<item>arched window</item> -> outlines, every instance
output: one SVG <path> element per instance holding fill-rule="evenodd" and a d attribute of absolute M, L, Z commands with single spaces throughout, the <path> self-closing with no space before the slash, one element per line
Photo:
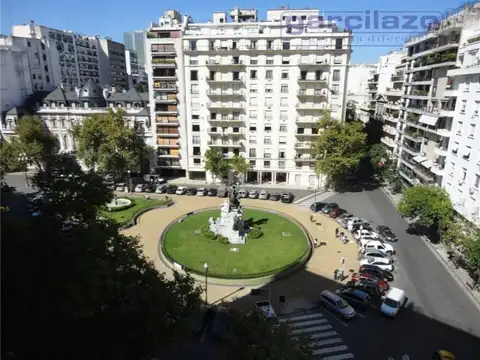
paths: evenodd
<path fill-rule="evenodd" d="M 63 149 L 67 150 L 66 149 L 68 148 L 67 135 L 63 135 L 62 141 Z"/>
<path fill-rule="evenodd" d="M 55 128 L 56 128 L 56 120 L 54 117 L 51 121 L 52 123 L 52 127 Z"/>

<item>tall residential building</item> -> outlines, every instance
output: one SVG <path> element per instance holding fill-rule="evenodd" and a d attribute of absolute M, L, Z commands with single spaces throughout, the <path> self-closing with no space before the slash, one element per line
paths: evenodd
<path fill-rule="evenodd" d="M 365 123 L 369 121 L 370 116 L 369 109 L 364 109 L 369 100 L 370 96 L 368 89 L 368 81 L 373 75 L 377 68 L 377 64 L 356 64 L 350 66 L 348 72 L 347 95 L 347 103 L 348 103 L 355 107 L 355 114 L 358 119 Z"/>
<path fill-rule="evenodd" d="M 140 74 L 139 71 L 138 57 L 136 53 L 132 50 L 125 50 L 125 61 L 126 71 L 128 79 L 128 87 L 131 88 L 135 86 L 139 81 Z"/>
<path fill-rule="evenodd" d="M 324 21 L 317 10 L 268 10 L 266 20 L 258 20 L 256 9 L 235 9 L 230 14 L 230 20 L 225 12 L 213 12 L 213 19 L 207 23 L 195 23 L 173 11 L 167 11 L 157 24 L 152 24 L 147 34 L 147 71 L 149 78 L 152 118 L 156 123 L 159 168 L 165 173 L 176 173 L 191 179 L 212 180 L 212 175 L 205 171 L 204 154 L 208 148 L 218 148 L 227 158 L 241 153 L 250 162 L 251 168 L 247 174 L 247 182 L 295 185 L 317 187 L 319 179 L 314 172 L 314 160 L 311 156 L 311 145 L 318 134 L 316 123 L 324 110 L 331 110 L 333 117 L 341 121 L 345 118 L 348 68 L 350 62 L 352 33 L 338 28 L 335 23 Z M 307 20 L 315 18 L 317 26 L 302 26 Z"/>
<path fill-rule="evenodd" d="M 467 9 L 448 17 L 437 24 L 433 25 L 426 34 L 409 41 L 405 44 L 408 52 L 404 92 L 400 109 L 402 113 L 398 127 L 397 148 L 395 154 L 398 158 L 398 167 L 400 175 L 411 185 L 420 183 L 440 185 L 445 174 L 441 168 L 444 166 L 449 146 L 456 99 L 452 97 L 447 97 L 449 82 L 447 74 L 449 70 L 454 69 L 457 63 L 457 52 L 460 45 L 460 36 L 465 18 L 471 16 L 477 16 L 478 22 L 478 11 L 475 15 Z"/>
<path fill-rule="evenodd" d="M 0 36 L 0 117 L 5 112 L 17 106 L 21 106 L 29 95 L 33 93 L 32 79 L 31 78 L 28 58 L 29 54 L 26 50 L 20 47 L 15 44 L 12 37 Z"/>
<path fill-rule="evenodd" d="M 473 20 L 468 18 L 462 32 L 458 48 L 457 69 L 450 69 L 447 73 L 448 79 L 444 96 L 457 101 L 453 112 L 453 123 L 451 128 L 449 145 L 438 149 L 447 156 L 438 157 L 432 166 L 432 171 L 442 176 L 442 185 L 450 195 L 455 210 L 468 220 L 479 225 L 480 192 L 480 64 L 480 22 L 478 18 Z"/>
<path fill-rule="evenodd" d="M 140 65 L 144 66 L 146 62 L 146 46 L 145 48 L 146 36 L 145 31 L 136 31 L 132 32 L 124 32 L 124 44 L 126 50 L 132 50 L 136 52 L 138 57 L 138 61 Z"/>
<path fill-rule="evenodd" d="M 111 86 L 118 87 L 122 89 L 128 89 L 128 78 L 126 66 L 125 52 L 125 48 L 123 44 L 113 41 L 108 38 L 104 39 L 98 39 L 99 47 L 100 82 L 101 86 Z"/>

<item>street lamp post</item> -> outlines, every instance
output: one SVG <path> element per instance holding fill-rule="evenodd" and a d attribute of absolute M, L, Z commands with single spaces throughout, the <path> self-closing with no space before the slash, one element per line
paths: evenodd
<path fill-rule="evenodd" d="M 29 187 L 29 181 L 27 173 L 28 170 L 27 165 L 27 155 L 25 153 L 21 153 L 19 157 L 19 159 L 21 162 L 25 167 L 24 174 L 25 176 L 26 186 Z"/>
<path fill-rule="evenodd" d="M 127 170 L 129 179 L 129 192 L 133 191 L 132 190 L 132 185 L 131 174 L 131 170 Z"/>
<path fill-rule="evenodd" d="M 208 305 L 208 263 L 204 263 L 205 277 L 205 307 L 209 306 Z"/>

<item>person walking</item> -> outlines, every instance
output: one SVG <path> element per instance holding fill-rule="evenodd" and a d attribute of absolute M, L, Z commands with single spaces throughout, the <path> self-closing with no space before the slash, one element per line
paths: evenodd
<path fill-rule="evenodd" d="M 335 231 L 335 237 L 338 238 L 339 232 L 339 228 L 336 228 Z"/>
<path fill-rule="evenodd" d="M 314 238 L 313 243 L 314 241 L 314 248 L 317 248 L 318 247 L 318 243 L 317 238 Z"/>
<path fill-rule="evenodd" d="M 353 222 L 354 221 L 350 220 L 348 222 L 348 230 L 351 232 L 353 228 Z"/>

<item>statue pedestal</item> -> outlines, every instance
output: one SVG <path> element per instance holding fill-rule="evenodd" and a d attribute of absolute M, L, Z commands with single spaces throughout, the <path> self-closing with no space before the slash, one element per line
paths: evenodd
<path fill-rule="evenodd" d="M 231 244 L 245 244 L 246 236 L 247 235 L 244 230 L 244 221 L 243 223 L 241 208 L 231 208 L 229 204 L 226 202 L 222 205 L 221 212 L 221 216 L 215 220 L 212 217 L 210 220 L 210 230 L 215 233 L 223 236 L 227 238 Z"/>

